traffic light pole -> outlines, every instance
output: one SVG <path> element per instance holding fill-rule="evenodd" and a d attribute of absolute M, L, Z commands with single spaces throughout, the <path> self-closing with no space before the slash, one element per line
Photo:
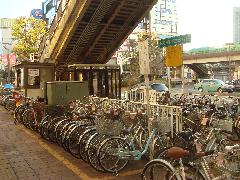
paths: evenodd
<path fill-rule="evenodd" d="M 3 45 L 3 48 L 7 50 L 7 56 L 8 68 L 8 72 L 7 83 L 11 83 L 11 76 L 10 78 L 11 74 L 11 64 L 9 56 L 9 52 L 10 52 L 9 48 L 7 48 L 7 47 Z M 1 43 L 3 44 L 10 45 L 9 43 Z"/>
<path fill-rule="evenodd" d="M 7 82 L 10 83 L 11 83 L 11 65 L 9 56 L 9 52 L 7 55 L 8 67 L 8 75 Z"/>

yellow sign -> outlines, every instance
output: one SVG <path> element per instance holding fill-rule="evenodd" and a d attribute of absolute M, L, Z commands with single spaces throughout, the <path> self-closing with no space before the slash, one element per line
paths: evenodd
<path fill-rule="evenodd" d="M 169 67 L 174 67 L 181 66 L 183 64 L 182 49 L 182 45 L 175 45 L 177 46 L 172 46 L 166 47 L 166 66 Z"/>

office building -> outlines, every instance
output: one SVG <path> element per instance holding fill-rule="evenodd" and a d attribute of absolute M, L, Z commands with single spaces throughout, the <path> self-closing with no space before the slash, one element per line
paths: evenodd
<path fill-rule="evenodd" d="M 42 4 L 42 8 L 43 14 L 48 26 L 50 26 L 53 20 L 57 10 L 58 6 L 60 2 L 60 0 L 45 0 Z"/>
<path fill-rule="evenodd" d="M 233 41 L 234 43 L 238 42 L 239 44 L 240 40 L 240 7 L 234 7 L 233 10 Z"/>
<path fill-rule="evenodd" d="M 160 34 L 169 33 L 173 33 L 173 34 L 177 33 L 177 24 L 178 24 L 176 0 L 159 0 L 155 6 L 154 6 L 150 12 L 150 25 L 151 31 L 156 32 Z"/>
<path fill-rule="evenodd" d="M 151 32 L 155 32 L 158 34 L 166 34 L 168 35 L 175 34 L 173 35 L 177 34 L 178 17 L 177 12 L 177 7 L 176 0 L 158 0 L 158 2 L 154 5 L 152 9 L 149 13 L 145 18 L 145 20 L 141 22 L 138 26 L 135 31 L 142 31 L 146 29 L 150 30 Z"/>
<path fill-rule="evenodd" d="M 11 28 L 14 21 L 14 19 L 4 18 L 0 18 L 0 57 L 1 61 L 0 65 L 0 69 L 3 69 L 4 67 L 4 65 L 2 63 L 2 55 L 5 54 L 9 54 L 11 52 L 12 48 L 13 41 L 12 34 L 12 30 Z"/>

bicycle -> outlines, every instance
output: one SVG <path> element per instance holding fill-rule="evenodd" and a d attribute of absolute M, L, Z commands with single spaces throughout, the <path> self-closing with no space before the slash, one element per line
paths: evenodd
<path fill-rule="evenodd" d="M 150 161 L 145 165 L 141 175 L 142 180 L 190 180 L 188 179 L 197 180 L 205 180 L 205 178 L 204 173 L 200 170 L 198 166 L 193 164 L 184 162 L 181 158 L 186 158 L 186 157 L 190 159 L 198 158 L 209 155 L 213 153 L 213 151 L 205 152 L 200 152 L 192 154 L 191 151 L 178 147 L 173 147 L 169 148 L 163 153 L 166 153 L 166 157 L 174 159 L 175 161 L 171 163 L 166 160 L 161 158 L 152 160 Z"/>
<path fill-rule="evenodd" d="M 116 173 L 123 169 L 127 164 L 128 164 L 129 160 L 139 160 L 143 157 L 142 156 L 146 154 L 152 144 L 151 144 L 154 140 L 154 136 L 157 135 L 158 127 L 161 122 L 154 121 L 156 120 L 152 121 L 152 130 L 148 138 L 146 139 L 145 146 L 139 149 L 135 147 L 134 142 L 135 137 L 138 133 L 137 131 L 134 136 L 130 142 L 128 142 L 125 138 L 119 137 L 112 137 L 107 139 L 103 141 L 98 149 L 97 153 L 100 166 L 104 171 L 112 173 Z"/>

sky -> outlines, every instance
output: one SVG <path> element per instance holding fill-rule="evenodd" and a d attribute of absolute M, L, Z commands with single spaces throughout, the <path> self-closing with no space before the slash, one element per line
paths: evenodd
<path fill-rule="evenodd" d="M 32 9 L 41 9 L 43 0 L 0 0 L 0 18 L 16 18 L 20 16 L 29 16 Z"/>
<path fill-rule="evenodd" d="M 179 21 L 178 32 L 180 34 L 188 34 L 188 33 L 192 35 L 192 42 L 184 45 L 184 49 L 188 49 L 201 47 L 208 46 L 220 46 L 226 43 L 229 43 L 233 41 L 233 13 L 232 11 L 234 6 L 240 6 L 240 0 L 177 0 L 178 10 L 177 8 Z M 21 16 L 29 16 L 31 10 L 41 8 L 42 0 L 0 0 L 0 18 L 15 18 Z"/>
<path fill-rule="evenodd" d="M 209 46 L 220 46 L 226 44 L 224 43 L 229 43 L 233 42 L 233 7 L 240 7 L 240 0 L 177 0 L 178 14 L 179 21 L 178 32 L 180 34 L 191 34 L 192 42 L 184 45 L 184 49 L 188 49 Z"/>

